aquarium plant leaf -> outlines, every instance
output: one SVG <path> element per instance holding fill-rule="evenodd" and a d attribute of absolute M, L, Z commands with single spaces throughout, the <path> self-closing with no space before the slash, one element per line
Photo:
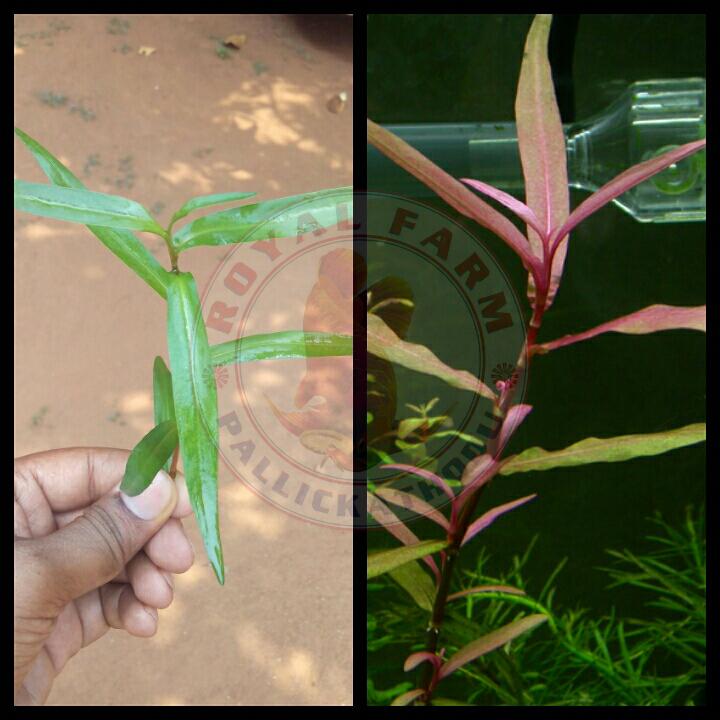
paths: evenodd
<path fill-rule="evenodd" d="M 175 418 L 174 405 L 172 393 L 172 376 L 164 361 L 160 356 L 156 356 L 153 367 L 153 397 L 154 419 L 155 424 L 158 425 L 168 420 L 175 422 Z M 168 458 L 164 465 L 164 469 L 169 473 L 171 464 L 172 458 Z"/>
<path fill-rule="evenodd" d="M 338 225 L 339 206 L 345 205 L 348 219 L 352 217 L 352 206 L 353 196 L 351 187 L 341 187 L 261 202 L 210 214 L 186 224 L 171 239 L 177 252 L 201 245 L 223 245 L 299 236 L 311 232 L 317 233 Z"/>
<path fill-rule="evenodd" d="M 383 574 L 408 562 L 429 556 L 446 548 L 450 543 L 446 540 L 429 540 L 415 544 L 369 554 L 367 558 L 367 580 Z"/>
<path fill-rule="evenodd" d="M 543 232 L 537 233 L 532 224 L 528 225 L 528 238 L 534 253 L 540 257 L 547 251 L 551 231 L 565 222 L 569 214 L 569 195 L 565 138 L 556 98 L 547 50 L 552 16 L 540 14 L 535 16 L 527 37 L 518 85 L 515 108 L 519 151 L 525 180 L 526 205 L 535 213 Z M 545 307 L 550 306 L 557 291 L 562 274 L 567 248 L 567 238 L 556 250 L 552 263 Z M 534 296 L 533 279 L 531 275 L 528 290 L 531 301 Z"/>
<path fill-rule="evenodd" d="M 408 546 L 416 544 L 420 542 L 418 537 L 375 495 L 368 492 L 366 496 L 367 498 L 367 512 L 377 523 L 381 525 L 398 540 Z M 422 559 L 433 572 L 436 578 L 439 578 L 439 570 L 435 561 L 432 557 L 429 556 Z"/>
<path fill-rule="evenodd" d="M 432 610 L 435 593 L 435 587 L 431 578 L 421 567 L 416 561 L 413 561 L 399 566 L 390 571 L 391 577 L 411 596 L 418 606 L 425 610 L 430 611 Z"/>
<path fill-rule="evenodd" d="M 166 233 L 141 205 L 132 200 L 118 196 L 81 189 L 14 180 L 14 203 L 16 209 L 41 216 L 88 225 L 150 232 L 162 236 Z"/>
<path fill-rule="evenodd" d="M 449 594 L 448 597 L 448 601 L 450 601 L 476 594 L 491 593 L 504 593 L 514 595 L 524 596 L 526 593 L 522 590 L 511 586 L 501 585 L 483 585 L 469 588 L 464 590 Z"/>
<path fill-rule="evenodd" d="M 315 357 L 352 356 L 353 336 L 320 332 L 285 331 L 280 332 L 246 336 L 235 340 L 211 346 L 211 354 L 213 365 L 218 366 L 234 363 L 239 363 L 269 359 L 293 359 Z"/>
<path fill-rule="evenodd" d="M 367 313 L 367 352 L 381 358 L 418 372 L 431 375 L 445 381 L 451 386 L 474 392 L 491 400 L 495 399 L 496 395 L 487 385 L 467 371 L 454 369 L 442 362 L 433 352 L 423 345 L 408 342 L 399 338 L 381 318 L 372 313 Z"/>
<path fill-rule="evenodd" d="M 527 404 L 516 404 L 509 409 L 503 422 L 498 436 L 496 456 L 502 451 L 518 427 L 532 410 L 532 406 Z"/>
<path fill-rule="evenodd" d="M 706 439 L 706 423 L 696 423 L 669 431 L 646 434 L 637 434 L 604 438 L 587 438 L 561 450 L 548 451 L 538 447 L 528 449 L 507 459 L 500 470 L 500 474 L 509 475 L 514 473 L 574 466 L 600 462 L 620 462 L 638 457 L 658 455 L 674 449 L 699 443 Z"/>
<path fill-rule="evenodd" d="M 142 493 L 151 483 L 158 472 L 170 457 L 178 443 L 178 435 L 175 420 L 167 420 L 155 426 L 135 447 L 129 456 L 120 490 L 126 494 L 132 496 Z"/>
<path fill-rule="evenodd" d="M 386 129 L 367 119 L 368 141 L 390 159 L 429 187 L 440 197 L 459 212 L 492 231 L 516 252 L 529 272 L 536 273 L 540 271 L 540 262 L 533 254 L 527 240 L 515 226 L 500 213 L 475 195 L 459 181 L 444 171 L 407 143 Z"/>
<path fill-rule="evenodd" d="M 666 330 L 681 329 L 696 330 L 706 332 L 706 306 L 684 307 L 656 304 L 635 312 L 607 322 L 578 334 L 570 334 L 553 341 L 534 346 L 531 352 L 543 354 L 562 347 L 586 340 L 606 332 L 614 332 L 628 334 L 647 334 Z"/>
<path fill-rule="evenodd" d="M 635 165 L 618 175 L 603 186 L 584 201 L 572 212 L 563 225 L 553 233 L 553 246 L 555 246 L 582 221 L 611 201 L 637 185 L 690 155 L 705 148 L 707 140 L 701 139 L 680 146 L 661 155 Z"/>
<path fill-rule="evenodd" d="M 445 480 L 433 472 L 415 466 L 404 464 L 393 463 L 389 465 L 384 465 L 383 469 L 397 470 L 416 475 L 435 485 L 452 501 L 455 497 L 451 488 Z"/>
<path fill-rule="evenodd" d="M 519 636 L 531 630 L 547 620 L 547 615 L 541 614 L 532 614 L 521 619 L 510 623 L 470 643 L 460 650 L 442 665 L 439 672 L 439 678 L 445 678 L 464 665 L 504 645 Z"/>
<path fill-rule="evenodd" d="M 430 662 L 435 668 L 439 668 L 442 664 L 442 658 L 436 654 L 426 651 L 419 651 L 414 653 L 413 653 L 407 657 L 404 663 L 404 671 L 408 672 L 414 669 L 423 662 Z"/>
<path fill-rule="evenodd" d="M 545 231 L 534 211 L 522 202 L 511 195 L 491 185 L 474 179 L 463 178 L 460 180 L 477 191 L 491 197 L 502 204 L 509 209 L 518 217 L 535 230 L 538 236 L 542 236 Z M 538 257 L 542 258 L 542 249 L 541 246 L 537 252 Z"/>
<path fill-rule="evenodd" d="M 229 192 L 195 197 L 188 201 L 179 209 L 174 213 L 171 219 L 170 226 L 174 225 L 177 221 L 185 217 L 193 211 L 216 205 L 248 199 L 255 196 L 257 192 Z"/>
<path fill-rule="evenodd" d="M 407 691 L 396 698 L 392 701 L 391 706 L 407 706 L 420 696 L 424 694 L 424 689 L 416 689 L 411 690 Z"/>
<path fill-rule="evenodd" d="M 469 526 L 461 544 L 464 545 L 474 538 L 480 532 L 486 528 L 502 515 L 534 499 L 538 494 L 532 494 L 493 508 L 482 515 Z"/>
<path fill-rule="evenodd" d="M 165 299 L 169 274 L 152 254 L 131 231 L 112 229 L 95 225 L 87 225 L 88 229 L 114 254 Z M 16 127 L 15 133 L 28 148 L 52 184 L 62 187 L 84 189 L 84 185 L 70 170 L 39 143 Z"/>
<path fill-rule="evenodd" d="M 218 517 L 218 428 L 216 384 L 206 332 L 195 282 L 191 273 L 175 273 L 168 286 L 168 344 L 174 405 L 184 471 L 191 504 L 197 519 L 208 557 L 220 584 L 224 584 L 224 569 Z"/>
<path fill-rule="evenodd" d="M 414 495 L 403 491 L 388 487 L 381 487 L 376 490 L 375 494 L 388 502 L 434 521 L 446 530 L 449 530 L 449 523 L 447 519 L 439 510 L 429 503 Z"/>

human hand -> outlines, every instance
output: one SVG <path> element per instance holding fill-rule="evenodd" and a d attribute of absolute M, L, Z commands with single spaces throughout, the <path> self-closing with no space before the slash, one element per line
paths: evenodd
<path fill-rule="evenodd" d="M 68 448 L 29 455 L 15 460 L 14 485 L 14 662 L 15 704 L 41 704 L 46 700 L 54 679 L 70 658 L 82 648 L 100 638 L 111 626 L 141 637 L 151 637 L 157 630 L 159 608 L 166 608 L 173 599 L 172 573 L 184 573 L 193 564 L 193 550 L 179 519 L 192 513 L 184 479 L 179 473 L 174 483 L 162 470 L 145 492 L 132 498 L 118 492 L 129 451 L 101 448 Z"/>

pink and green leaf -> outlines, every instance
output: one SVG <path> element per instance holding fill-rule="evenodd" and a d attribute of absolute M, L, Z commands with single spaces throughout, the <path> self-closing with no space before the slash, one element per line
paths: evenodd
<path fill-rule="evenodd" d="M 581 333 L 566 335 L 556 340 L 538 345 L 533 348 L 533 352 L 543 354 L 559 348 L 589 339 L 601 334 L 609 332 L 628 334 L 647 334 L 666 330 L 685 329 L 706 332 L 706 306 L 682 307 L 656 304 L 635 312 L 607 322 Z"/>
<path fill-rule="evenodd" d="M 461 544 L 464 545 L 474 538 L 478 533 L 485 529 L 494 522 L 497 518 L 530 501 L 537 497 L 537 494 L 532 494 L 493 508 L 482 515 L 469 526 Z"/>
<path fill-rule="evenodd" d="M 500 470 L 500 474 L 505 475 L 522 472 L 546 470 L 562 467 L 569 467 L 601 462 L 621 462 L 640 457 L 657 455 L 679 448 L 706 441 L 706 423 L 695 423 L 674 430 L 656 433 L 619 436 L 607 438 L 587 438 L 561 450 L 548 451 L 538 447 L 528 449 L 507 459 Z"/>
<path fill-rule="evenodd" d="M 496 394 L 486 385 L 468 371 L 455 369 L 445 364 L 429 349 L 423 345 L 407 342 L 398 337 L 388 325 L 378 316 L 372 313 L 367 313 L 367 351 L 373 355 L 415 371 L 431 375 L 445 381 L 451 386 L 474 392 L 491 400 L 496 399 Z"/>
<path fill-rule="evenodd" d="M 428 518 L 434 521 L 446 530 L 449 530 L 449 523 L 447 519 L 439 510 L 429 503 L 414 495 L 397 489 L 386 487 L 381 487 L 376 490 L 376 495 L 393 504 L 404 508 L 409 511 Z"/>
<path fill-rule="evenodd" d="M 519 148 L 526 188 L 526 205 L 532 210 L 543 232 L 539 233 L 528 223 L 528 238 L 535 256 L 543 256 L 543 245 L 547 246 L 552 230 L 565 222 L 569 214 L 569 197 L 565 137 L 555 94 L 547 50 L 552 15 L 536 15 L 527 37 L 518 86 L 515 108 Z M 567 248 L 566 241 L 558 249 L 553 260 L 546 304 L 549 308 L 557 291 L 562 273 Z M 530 299 L 534 299 L 535 289 L 532 277 L 529 277 L 528 292 Z"/>
<path fill-rule="evenodd" d="M 417 688 L 416 689 L 410 690 L 402 694 L 396 698 L 392 701 L 391 706 L 405 706 L 409 705 L 416 699 L 425 693 L 425 690 Z"/>
<path fill-rule="evenodd" d="M 542 614 L 533 614 L 508 624 L 468 644 L 442 665 L 438 675 L 442 679 L 448 676 L 458 669 L 484 655 L 506 644 L 512 640 L 536 627 L 547 620 L 549 616 Z"/>
<path fill-rule="evenodd" d="M 423 662 L 430 662 L 437 670 L 442 664 L 442 658 L 439 656 L 427 651 L 420 651 L 411 654 L 405 661 L 404 666 L 404 671 L 408 672 L 414 669 Z"/>
<path fill-rule="evenodd" d="M 540 263 L 531 250 L 525 237 L 507 218 L 475 195 L 459 181 L 444 171 L 411 146 L 392 133 L 368 119 L 367 124 L 369 142 L 390 159 L 433 190 L 437 195 L 462 214 L 472 219 L 493 232 L 511 247 L 520 257 L 529 273 L 539 273 Z"/>
<path fill-rule="evenodd" d="M 555 246 L 581 222 L 615 198 L 688 156 L 705 148 L 706 140 L 702 139 L 685 144 L 665 153 L 633 166 L 617 176 L 599 189 L 577 207 L 570 215 L 561 227 L 557 228 L 553 234 L 553 246 Z"/>
<path fill-rule="evenodd" d="M 446 540 L 429 540 L 415 544 L 373 553 L 367 556 L 367 580 L 388 572 L 408 562 L 429 556 L 446 548 L 450 543 Z"/>

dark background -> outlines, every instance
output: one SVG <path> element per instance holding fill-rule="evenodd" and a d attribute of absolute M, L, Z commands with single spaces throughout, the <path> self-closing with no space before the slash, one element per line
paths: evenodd
<path fill-rule="evenodd" d="M 643 614 L 642 597 L 627 591 L 606 590 L 607 576 L 595 568 L 608 564 L 605 548 L 647 549 L 643 536 L 655 528 L 644 520 L 658 510 L 674 525 L 682 522 L 686 505 L 703 503 L 705 492 L 705 444 L 650 458 L 497 478 L 482 499 L 484 509 L 536 491 L 539 499 L 497 521 L 474 542 L 489 548 L 497 570 L 510 568 L 512 554 L 522 553 L 533 535 L 540 534 L 527 574 L 530 594 L 539 589 L 552 568 L 566 555 L 570 560 L 558 579 L 555 607 L 581 605 L 601 614 L 614 605 L 623 613 Z M 705 420 L 705 337 L 698 332 L 672 331 L 643 336 L 607 334 L 535 359 L 525 400 L 535 408 L 513 439 L 508 454 L 533 446 L 556 450 L 584 438 L 668 430 Z M 512 120 L 517 81 L 530 15 L 371 16 L 368 21 L 368 115 L 378 123 Z M 640 224 L 612 203 L 581 224 L 572 234 L 561 290 L 542 327 L 541 342 L 588 328 L 655 303 L 691 306 L 705 303 L 705 223 Z M 564 64 L 568 72 L 556 78 L 564 122 L 579 120 L 605 108 L 631 81 L 705 76 L 705 15 L 582 15 L 556 16 L 552 41 L 556 69 Z M 516 257 L 494 236 L 480 228 L 474 230 L 498 258 L 522 300 L 525 295 L 526 275 Z M 369 531 L 369 550 L 398 544 L 384 530 Z M 432 323 L 453 321 L 440 313 L 423 318 L 424 337 Z M 428 538 L 437 526 L 414 523 L 415 533 Z M 471 224 L 437 198 L 437 205 L 467 227 Z M 382 604 L 383 595 L 375 592 L 368 597 L 370 611 Z M 587 194 L 573 191 L 571 202 L 574 208 Z"/>

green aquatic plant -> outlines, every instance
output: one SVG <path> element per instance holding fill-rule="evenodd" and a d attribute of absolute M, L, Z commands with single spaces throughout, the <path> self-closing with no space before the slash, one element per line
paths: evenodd
<path fill-rule="evenodd" d="M 533 493 L 475 515 L 483 492 L 495 476 L 604 462 L 618 462 L 666 452 L 705 440 L 704 422 L 661 432 L 632 434 L 607 438 L 585 438 L 561 450 L 531 448 L 515 456 L 503 457 L 504 447 L 533 408 L 515 400 L 519 384 L 515 378 L 498 380 L 493 389 L 466 371 L 449 368 L 429 348 L 408 342 L 384 320 L 368 299 L 367 352 L 393 364 L 432 376 L 491 401 L 495 425 L 485 443 L 484 452 L 468 462 L 457 491 L 445 479 L 424 467 L 392 462 L 383 466 L 417 478 L 440 491 L 449 514 L 419 498 L 384 486 L 368 496 L 368 514 L 402 543 L 403 547 L 368 555 L 368 578 L 394 571 L 412 599 L 425 611 L 425 641 L 421 649 L 407 656 L 405 669 L 423 668 L 416 685 L 396 698 L 393 705 L 431 704 L 443 682 L 510 642 L 516 646 L 523 635 L 541 624 L 552 622 L 549 614 L 524 603 L 526 611 L 507 623 L 482 626 L 465 645 L 453 649 L 446 639 L 446 615 L 455 595 L 451 588 L 461 550 L 499 517 L 537 498 Z M 655 304 L 582 332 L 544 343 L 537 340 L 545 317 L 560 287 L 571 232 L 581 222 L 620 195 L 705 148 L 704 138 L 673 148 L 628 169 L 593 193 L 571 212 L 565 141 L 547 53 L 551 15 L 536 15 L 528 34 L 518 84 L 515 109 L 520 156 L 525 180 L 525 202 L 475 179 L 454 179 L 398 137 L 368 119 L 368 140 L 381 152 L 425 184 L 454 209 L 497 235 L 517 254 L 528 273 L 527 293 L 530 306 L 527 336 L 514 368 L 525 375 L 536 358 L 604 333 L 644 334 L 668 330 L 705 330 L 705 306 L 685 307 Z M 385 503 L 426 516 L 441 528 L 442 537 L 421 541 Z M 488 196 L 512 212 L 527 228 L 524 235 L 514 223 L 468 188 Z M 481 595 L 498 591 L 497 587 L 477 586 L 471 593 Z M 500 590 L 507 595 L 518 594 L 510 585 Z M 419 557 L 431 575 L 415 561 Z"/>
<path fill-rule="evenodd" d="M 654 528 L 641 551 L 607 550 L 613 565 L 597 569 L 608 577 L 608 587 L 642 602 L 646 609 L 642 617 L 624 616 L 612 606 L 608 613 L 595 618 L 588 608 L 558 608 L 557 586 L 565 561 L 559 563 L 533 598 L 525 574 L 537 536 L 520 556 L 514 558 L 508 571 L 496 576 L 490 572 L 491 558 L 484 547 L 471 567 L 462 572 L 462 589 L 453 594 L 444 627 L 448 652 L 466 646 L 479 633 L 516 621 L 526 610 L 546 615 L 549 633 L 520 635 L 509 645 L 462 667 L 454 678 L 452 698 L 434 698 L 430 704 L 589 706 L 703 705 L 705 682 L 705 646 L 706 624 L 705 576 L 706 561 L 704 509 L 687 508 L 683 526 L 673 527 L 658 514 L 650 520 Z M 401 601 L 408 588 L 395 580 L 374 583 L 374 591 L 385 594 L 381 609 L 368 614 L 369 652 L 386 654 L 414 642 L 410 623 L 423 620 L 418 608 L 409 612 Z M 372 662 L 368 666 L 368 688 L 393 681 L 384 668 L 377 672 Z M 377 692 L 367 695 L 370 704 L 388 704 L 389 697 Z M 479 586 L 504 588 L 477 594 L 471 590 Z M 398 683 L 396 697 L 411 689 Z"/>
<path fill-rule="evenodd" d="M 83 224 L 109 249 L 167 302 L 167 341 L 170 370 L 158 356 L 153 367 L 154 428 L 133 448 L 120 489 L 129 495 L 140 494 L 163 466 L 173 477 L 181 454 L 190 500 L 211 565 L 219 582 L 223 585 L 225 577 L 218 517 L 218 418 L 215 368 L 225 364 L 263 359 L 343 356 L 352 355 L 352 338 L 348 335 L 291 331 L 245 337 L 210 347 L 193 274 L 180 271 L 178 263 L 181 253 L 198 246 L 214 246 L 300 236 L 311 228 L 315 233 L 339 223 L 338 213 L 342 208 L 342 222 L 352 215 L 352 188 L 326 190 L 246 205 L 201 216 L 174 230 L 174 225 L 195 211 L 246 200 L 254 196 L 255 192 L 231 192 L 192 198 L 173 214 L 167 227 L 162 227 L 143 206 L 127 198 L 87 190 L 79 179 L 51 153 L 18 128 L 16 132 L 52 183 L 44 184 L 14 180 L 14 203 L 18 211 Z M 171 268 L 165 270 L 133 231 L 149 232 L 164 240 Z"/>

